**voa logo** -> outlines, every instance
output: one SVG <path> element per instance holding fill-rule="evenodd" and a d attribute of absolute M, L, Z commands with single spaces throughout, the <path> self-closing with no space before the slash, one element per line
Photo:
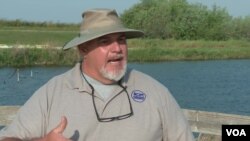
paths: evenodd
<path fill-rule="evenodd" d="M 230 135 L 235 136 L 246 136 L 246 133 L 244 129 L 226 129 L 227 136 L 232 136 Z"/>

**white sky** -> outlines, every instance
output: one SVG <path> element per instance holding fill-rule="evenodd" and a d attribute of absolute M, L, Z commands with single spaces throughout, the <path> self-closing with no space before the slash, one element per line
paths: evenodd
<path fill-rule="evenodd" d="M 94 8 L 111 8 L 115 9 L 120 13 L 129 8 L 136 3 L 140 2 L 140 0 L 85 0 L 1 0 L 0 9 L 0 19 L 5 19 L 10 20 L 19 19 L 27 21 L 45 21 L 75 23 L 79 23 L 81 20 L 81 13 L 87 9 Z M 187 0 L 193 3 L 199 2 L 210 7 L 214 4 L 227 9 L 230 15 L 235 16 L 243 16 L 250 15 L 250 0 Z"/>

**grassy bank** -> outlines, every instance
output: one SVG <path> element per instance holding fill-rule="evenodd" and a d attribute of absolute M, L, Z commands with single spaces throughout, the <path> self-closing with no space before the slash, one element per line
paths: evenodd
<path fill-rule="evenodd" d="M 7 66 L 19 67 L 32 66 L 38 66 L 42 65 L 46 66 L 57 65 L 59 66 L 72 65 L 77 61 L 78 55 L 75 50 L 70 50 L 66 52 L 63 51 L 58 49 L 52 48 L 42 48 L 44 49 L 38 48 L 3 48 L 1 49 L 0 50 L 0 67 Z"/>
<path fill-rule="evenodd" d="M 161 61 L 184 60 L 207 60 L 228 59 L 250 59 L 250 42 L 248 41 L 239 40 L 217 41 L 200 41 L 202 40 L 194 41 L 186 41 L 168 40 L 150 39 L 142 40 L 134 40 L 130 41 L 131 47 L 129 55 L 130 61 L 137 61 L 141 62 L 150 61 Z"/>
<path fill-rule="evenodd" d="M 235 59 L 250 59 L 250 42 L 246 41 L 231 40 L 229 41 L 183 41 L 169 40 L 147 39 L 137 39 L 128 41 L 129 51 L 129 62 L 145 62 L 162 61 L 185 60 L 200 60 Z M 16 48 L 0 49 L 0 66 L 23 66 L 46 65 L 72 65 L 79 60 L 79 55 L 75 49 L 64 51 L 49 46 L 43 49 L 37 48 Z"/>
<path fill-rule="evenodd" d="M 8 29 L 0 30 L 0 44 L 5 44 L 12 45 L 19 44 L 24 45 L 28 44 L 30 45 L 45 44 L 51 46 L 61 46 L 67 41 L 71 39 L 78 34 L 76 33 L 78 32 L 67 30 L 56 30 L 40 29 L 24 30 L 20 29 L 16 30 L 15 28 L 10 28 L 12 29 Z"/>
<path fill-rule="evenodd" d="M 80 59 L 75 49 L 70 50 L 65 52 L 59 49 L 53 48 L 63 46 L 68 41 L 77 35 L 79 30 L 79 24 L 56 24 L 47 22 L 39 23 L 20 21 L 19 20 L 11 21 L 0 20 L 0 44 L 4 44 L 15 47 L 11 48 L 0 48 L 0 67 L 7 66 L 23 66 L 46 65 L 72 65 Z M 201 60 L 224 59 L 250 59 L 250 41 L 242 40 L 214 41 L 205 41 L 201 40 L 193 41 L 174 40 L 168 39 L 169 40 L 151 39 L 136 39 L 132 40 L 128 40 L 129 52 L 129 62 L 144 62 L 161 61 L 184 60 Z M 46 47 L 42 49 L 38 48 L 16 48 L 20 45 L 26 45 L 31 46 L 42 45 Z"/>

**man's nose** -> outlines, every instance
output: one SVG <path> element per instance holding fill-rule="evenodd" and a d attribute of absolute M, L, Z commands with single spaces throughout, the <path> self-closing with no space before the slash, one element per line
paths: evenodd
<path fill-rule="evenodd" d="M 112 44 L 111 50 L 114 52 L 121 52 L 121 50 L 122 52 L 121 45 L 118 41 L 114 41 Z"/>

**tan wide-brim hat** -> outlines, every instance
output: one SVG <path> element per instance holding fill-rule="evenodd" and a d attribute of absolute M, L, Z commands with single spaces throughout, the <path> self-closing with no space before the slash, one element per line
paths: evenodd
<path fill-rule="evenodd" d="M 80 31 L 79 35 L 78 36 L 74 38 L 63 46 L 63 49 L 66 50 L 70 48 L 74 47 L 86 42 L 111 33 L 117 33 L 122 32 L 120 33 L 125 33 L 126 38 L 129 39 L 134 38 L 141 37 L 145 34 L 142 31 L 128 28 L 124 27 L 121 21 L 118 16 L 117 12 L 115 10 L 105 9 L 92 9 L 94 10 L 89 10 L 85 12 L 82 14 L 83 20 L 81 24 Z"/>

